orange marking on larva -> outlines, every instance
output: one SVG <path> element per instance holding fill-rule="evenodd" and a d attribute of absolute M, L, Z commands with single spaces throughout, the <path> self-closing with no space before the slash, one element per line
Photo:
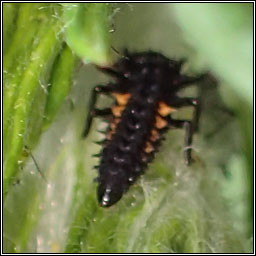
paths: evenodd
<path fill-rule="evenodd" d="M 119 123 L 121 119 L 119 118 L 115 118 L 111 124 L 110 123 L 110 128 L 111 128 L 106 137 L 109 141 L 112 137 L 112 136 L 115 132 L 117 124 Z"/>
<path fill-rule="evenodd" d="M 132 95 L 128 93 L 124 94 L 114 93 L 112 94 L 114 98 L 115 97 L 119 105 L 126 105 L 128 101 L 131 96 Z"/>
<path fill-rule="evenodd" d="M 124 111 L 125 106 L 121 105 L 119 106 L 113 106 L 112 108 L 112 112 L 115 117 L 120 117 L 122 113 L 123 109 Z"/>
<path fill-rule="evenodd" d="M 111 126 L 111 131 L 114 131 L 116 127 L 116 125 L 113 121 L 113 123 L 111 123 L 110 128 Z"/>
<path fill-rule="evenodd" d="M 145 149 L 143 150 L 147 153 L 152 153 L 150 152 L 154 151 L 154 149 L 151 143 L 149 142 L 147 142 L 146 145 Z"/>
<path fill-rule="evenodd" d="M 111 140 L 113 134 L 112 130 L 111 132 L 110 130 L 106 136 L 106 139 L 109 140 Z"/>
<path fill-rule="evenodd" d="M 165 120 L 159 116 L 156 116 L 156 125 L 155 123 L 156 128 L 161 129 L 167 126 L 167 124 L 168 124 L 166 120 Z"/>
<path fill-rule="evenodd" d="M 169 106 L 163 102 L 160 102 L 159 104 L 158 113 L 162 116 L 166 116 L 170 114 L 171 113 L 176 111 L 176 109 Z"/>
<path fill-rule="evenodd" d="M 117 125 L 120 121 L 122 119 L 118 118 L 115 118 L 113 122 Z"/>
<path fill-rule="evenodd" d="M 150 140 L 153 141 L 157 141 L 160 137 L 160 136 L 157 130 L 155 129 L 153 129 L 151 133 L 151 135 Z"/>
<path fill-rule="evenodd" d="M 117 121 L 117 119 L 114 119 L 110 126 L 111 127 L 111 131 L 114 131 L 115 130 L 117 125 L 120 120 Z"/>

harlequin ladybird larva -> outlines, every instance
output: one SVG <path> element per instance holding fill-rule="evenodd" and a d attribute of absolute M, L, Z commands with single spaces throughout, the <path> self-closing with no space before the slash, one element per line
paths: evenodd
<path fill-rule="evenodd" d="M 97 196 L 101 206 L 108 207 L 119 201 L 123 195 L 145 170 L 151 161 L 163 138 L 163 134 L 171 127 L 180 128 L 184 127 L 186 131 L 184 156 L 186 164 L 191 163 L 191 149 L 192 137 L 195 126 L 193 122 L 196 118 L 189 120 L 177 120 L 172 118 L 171 114 L 178 108 L 186 106 L 196 107 L 194 113 L 198 113 L 198 98 L 180 97 L 176 94 L 179 90 L 201 80 L 203 76 L 191 77 L 180 73 L 184 60 L 179 61 L 166 58 L 162 54 L 150 51 L 137 53 L 130 53 L 126 50 L 124 59 L 122 58 L 111 67 L 99 67 L 100 70 L 110 75 L 114 78 L 114 82 L 106 85 L 99 85 L 94 88 L 90 99 L 89 110 L 83 136 L 87 136 L 94 116 L 112 116 L 112 120 L 103 143 L 104 147 L 100 154 L 100 158 Z M 114 107 L 103 109 L 99 109 L 95 108 L 96 99 L 99 94 L 104 94 L 111 95 L 115 100 Z"/>

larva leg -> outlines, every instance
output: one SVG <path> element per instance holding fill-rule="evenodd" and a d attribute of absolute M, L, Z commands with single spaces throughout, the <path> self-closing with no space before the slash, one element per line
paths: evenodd
<path fill-rule="evenodd" d="M 120 79 L 124 78 L 123 74 L 122 74 L 115 70 L 111 68 L 107 67 L 96 67 L 103 72 L 112 76 Z"/>
<path fill-rule="evenodd" d="M 172 99 L 171 104 L 172 107 L 181 107 L 190 106 L 197 107 L 199 103 L 198 100 L 198 98 L 194 97 L 187 97 L 181 98 L 177 97 L 177 98 Z"/>
<path fill-rule="evenodd" d="M 204 79 L 206 75 L 205 74 L 195 77 L 188 76 L 184 75 L 180 75 L 178 79 L 175 81 L 175 85 L 177 88 L 178 89 L 183 88 L 189 86 L 194 83 L 200 82 Z"/>
<path fill-rule="evenodd" d="M 105 86 L 99 85 L 95 87 L 94 88 L 91 95 L 87 117 L 84 129 L 82 135 L 82 137 L 86 137 L 88 135 L 91 125 L 94 116 L 105 116 L 111 114 L 111 109 L 102 109 L 104 110 L 95 109 L 95 107 L 98 95 L 101 94 L 110 94 L 108 93 L 112 92 L 112 88 L 109 86 Z"/>
<path fill-rule="evenodd" d="M 184 156 L 185 162 L 188 166 L 191 162 L 191 151 L 192 151 L 191 147 L 194 130 L 192 121 L 188 120 L 177 120 L 173 119 L 170 117 L 167 118 L 168 122 L 171 127 L 180 128 L 185 128 L 185 136 L 184 145 L 185 145 L 184 152 Z"/>
<path fill-rule="evenodd" d="M 200 117 L 201 109 L 201 105 L 199 99 L 195 97 L 190 97 L 178 98 L 178 97 L 174 99 L 173 98 L 171 106 L 175 108 L 176 107 L 184 107 L 189 106 L 194 107 L 193 117 L 192 120 L 194 132 L 198 131 L 199 117 Z"/>

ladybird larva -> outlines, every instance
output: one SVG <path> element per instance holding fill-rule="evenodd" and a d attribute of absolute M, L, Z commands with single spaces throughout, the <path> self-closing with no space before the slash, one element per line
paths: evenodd
<path fill-rule="evenodd" d="M 176 94 L 180 89 L 199 81 L 204 76 L 191 77 L 181 73 L 181 69 L 183 61 L 169 59 L 159 53 L 150 51 L 137 53 L 130 53 L 126 50 L 125 58 L 122 58 L 111 67 L 97 67 L 102 71 L 110 75 L 114 78 L 114 82 L 110 83 L 105 86 L 96 86 L 92 93 L 86 125 L 83 135 L 88 135 L 93 116 L 112 116 L 111 127 L 104 142 L 104 146 L 100 155 L 100 163 L 98 169 L 99 172 L 97 197 L 101 206 L 108 207 L 114 204 L 120 200 L 122 196 L 137 179 L 143 174 L 149 163 L 153 158 L 156 150 L 159 146 L 165 132 L 171 127 L 182 128 L 186 128 L 184 157 L 187 165 L 191 162 L 191 147 L 193 131 L 193 122 L 189 120 L 177 120 L 172 118 L 171 114 L 177 109 L 184 106 L 188 106 L 197 107 L 198 102 L 197 98 L 180 97 Z M 95 108 L 96 101 L 98 94 L 104 94 L 111 95 L 116 100 L 113 107 L 99 110 Z"/>

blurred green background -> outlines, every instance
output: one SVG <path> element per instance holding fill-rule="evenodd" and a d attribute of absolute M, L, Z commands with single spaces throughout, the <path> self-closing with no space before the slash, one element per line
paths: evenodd
<path fill-rule="evenodd" d="M 4 65 L 4 89 L 3 143 L 4 155 L 4 252 L 86 252 L 102 253 L 113 252 L 140 253 L 144 252 L 187 253 L 239 253 L 252 252 L 253 208 L 253 118 L 252 110 L 253 96 L 253 4 L 187 4 L 146 3 L 120 4 L 53 4 L 45 3 L 31 4 L 3 3 Z M 93 181 L 97 174 L 93 167 L 98 162 L 91 155 L 99 152 L 100 147 L 92 142 L 102 137 L 96 130 L 104 129 L 105 125 L 101 120 L 95 121 L 88 139 L 80 140 L 91 90 L 97 84 L 105 83 L 110 80 L 89 63 L 105 65 L 121 57 L 111 49 L 111 45 L 120 52 L 126 47 L 131 51 L 156 50 L 171 58 L 187 58 L 183 71 L 192 74 L 209 72 L 209 76 L 199 89 L 186 90 L 183 94 L 190 95 L 201 94 L 203 105 L 199 131 L 193 143 L 193 165 L 186 167 L 182 159 L 184 131 L 172 130 L 166 135 L 166 140 L 146 174 L 129 191 L 118 204 L 108 209 L 102 209 L 96 204 L 96 185 Z M 31 158 L 31 150 L 47 181 L 42 178 Z M 112 100 L 102 97 L 98 106 L 109 105 Z M 189 109 L 181 112 L 178 117 L 190 117 L 191 113 Z"/>

